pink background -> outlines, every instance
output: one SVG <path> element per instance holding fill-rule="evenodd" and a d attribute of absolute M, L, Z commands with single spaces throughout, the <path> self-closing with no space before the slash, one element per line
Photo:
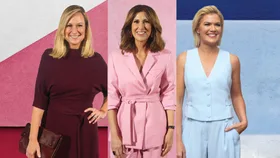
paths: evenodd
<path fill-rule="evenodd" d="M 109 39 L 108 44 L 108 52 L 110 53 L 116 50 L 119 50 L 120 37 L 121 29 L 124 23 L 127 14 L 130 8 L 138 4 L 143 4 L 148 5 L 154 9 L 158 16 L 163 30 L 163 38 L 166 43 L 166 47 L 165 48 L 173 52 L 175 57 L 176 51 L 176 0 L 121 0 L 108 0 L 108 9 L 109 13 L 108 22 L 108 35 Z M 175 130 L 174 132 L 174 140 L 173 147 L 167 157 L 172 158 L 176 157 L 175 146 Z M 111 154 L 110 145 L 109 143 L 109 154 Z M 175 63 L 177 61 L 174 61 L 174 65 Z"/>
<path fill-rule="evenodd" d="M 108 5 L 108 10 L 109 14 L 108 21 L 109 26 L 108 27 L 108 34 L 109 38 L 108 45 L 108 49 L 109 53 L 115 50 L 118 50 L 119 45 L 120 41 L 120 37 L 121 29 L 124 23 L 127 14 L 129 10 L 130 9 L 134 6 L 138 4 L 143 4 L 148 5 L 154 9 L 158 16 L 162 27 L 163 33 L 163 38 L 166 43 L 166 48 L 174 53 L 175 56 L 176 52 L 176 0 L 120 0 L 109 0 Z"/>
<path fill-rule="evenodd" d="M 35 81 L 41 56 L 45 49 L 53 46 L 54 37 L 56 30 L 45 36 L 16 53 L 0 63 L 0 108 L 0 126 L 23 126 L 30 121 L 31 116 L 32 104 L 34 95 L 34 91 Z M 108 50 L 107 43 L 108 43 L 107 26 L 108 26 L 107 21 L 108 14 L 107 9 L 107 1 L 91 9 L 87 13 L 91 24 L 94 42 L 93 42 L 95 50 L 101 54 L 107 63 L 107 54 Z M 95 98 L 94 105 L 95 107 L 99 108 L 101 104 L 103 99 L 102 94 L 97 94 L 99 95 Z M 107 126 L 107 120 L 105 119 L 99 122 L 99 126 Z"/>

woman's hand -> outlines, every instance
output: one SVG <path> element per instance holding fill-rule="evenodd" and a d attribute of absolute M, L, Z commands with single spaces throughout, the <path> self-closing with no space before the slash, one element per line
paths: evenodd
<path fill-rule="evenodd" d="M 29 158 L 35 158 L 35 154 L 37 154 L 38 157 L 41 157 L 40 148 L 39 144 L 37 140 L 30 140 L 28 144 L 26 152 L 26 156 Z"/>
<path fill-rule="evenodd" d="M 245 122 L 236 123 L 230 126 L 225 129 L 225 132 L 227 132 L 233 129 L 234 129 L 240 134 L 247 128 L 248 124 L 248 123 L 244 121 Z"/>
<path fill-rule="evenodd" d="M 177 158 L 186 158 L 186 150 L 184 145 L 182 141 L 178 141 L 177 144 Z"/>
<path fill-rule="evenodd" d="M 167 153 L 171 150 L 173 141 L 173 130 L 175 129 L 168 129 L 164 139 L 164 144 L 163 144 L 161 156 L 163 157 L 166 156 Z"/>
<path fill-rule="evenodd" d="M 106 111 L 100 110 L 93 108 L 88 108 L 83 112 L 87 112 L 91 111 L 91 113 L 88 117 L 89 123 L 92 124 L 90 123 L 94 124 L 100 119 L 102 119 L 106 117 L 107 113 Z"/>
<path fill-rule="evenodd" d="M 116 134 L 117 135 L 111 135 L 111 147 L 113 154 L 116 158 L 122 158 L 125 153 L 125 148 L 123 144 L 122 145 L 122 141 L 120 136 Z"/>

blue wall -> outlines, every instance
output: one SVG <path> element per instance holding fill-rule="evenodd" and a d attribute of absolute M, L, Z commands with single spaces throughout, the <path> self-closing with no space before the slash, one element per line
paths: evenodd
<path fill-rule="evenodd" d="M 204 6 L 209 5 L 213 5 L 217 6 L 227 20 L 280 20 L 280 1 L 278 0 L 177 0 L 177 19 L 180 20 L 189 20 L 193 19 L 194 14 L 201 8 Z"/>
<path fill-rule="evenodd" d="M 225 21 L 224 31 L 221 48 L 235 54 L 239 57 L 241 64 L 241 75 L 243 95 L 247 106 L 247 112 L 249 123 L 247 130 L 243 133 L 248 134 L 280 134 L 280 18 L 278 18 L 280 15 L 280 1 L 268 0 L 264 2 L 271 2 L 270 5 L 261 3 L 256 1 L 251 1 L 251 3 L 247 0 L 246 3 L 234 1 L 225 3 L 224 1 L 212 0 L 210 4 L 218 6 L 224 15 Z M 198 9 L 209 4 L 202 1 L 192 1 L 178 0 L 177 3 L 177 18 L 181 20 L 177 20 L 177 55 L 183 51 L 193 48 L 194 46 L 193 38 L 191 30 L 191 20 Z M 253 8 L 252 12 L 245 7 Z M 249 5 L 254 3 L 254 6 Z M 276 3 L 278 8 L 276 9 Z"/>

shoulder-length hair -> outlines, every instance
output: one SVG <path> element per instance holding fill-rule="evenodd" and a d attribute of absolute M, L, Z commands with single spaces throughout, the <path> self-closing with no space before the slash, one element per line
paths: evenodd
<path fill-rule="evenodd" d="M 200 45 L 200 38 L 198 32 L 197 34 L 197 30 L 204 15 L 211 14 L 217 14 L 219 16 L 221 23 L 222 30 L 220 38 L 218 42 L 218 46 L 219 44 L 220 46 L 222 37 L 224 25 L 224 18 L 222 14 L 218 9 L 216 6 L 212 5 L 210 6 L 206 6 L 200 9 L 195 15 L 193 19 L 192 26 L 192 30 L 194 38 L 194 41 L 195 47 L 199 47 Z"/>
<path fill-rule="evenodd" d="M 137 5 L 130 9 L 128 13 L 124 24 L 122 28 L 121 35 L 121 41 L 120 48 L 122 51 L 129 52 L 136 52 L 137 48 L 135 44 L 135 40 L 133 36 L 132 37 L 131 26 L 133 21 L 138 12 L 145 12 L 147 16 L 148 20 L 152 27 L 152 31 L 150 36 L 147 41 L 145 47 L 152 52 L 157 52 L 163 50 L 165 46 L 165 42 L 163 40 L 161 36 L 162 32 L 162 27 L 161 27 L 159 19 L 155 11 L 150 7 L 146 5 Z"/>
<path fill-rule="evenodd" d="M 65 29 L 67 25 L 70 20 L 76 13 L 80 13 L 83 15 L 85 22 L 85 29 L 86 29 L 85 33 L 85 37 L 81 44 L 80 49 L 81 47 L 81 56 L 85 58 L 87 58 L 93 56 L 94 52 L 93 48 L 92 47 L 92 36 L 90 24 L 87 16 L 83 7 L 76 5 L 71 5 L 64 10 L 61 16 L 59 24 L 55 37 L 54 47 L 53 50 L 50 55 L 51 56 L 54 58 L 58 58 L 59 59 L 65 56 L 66 56 L 67 52 L 69 48 L 69 44 L 68 43 L 65 39 Z"/>

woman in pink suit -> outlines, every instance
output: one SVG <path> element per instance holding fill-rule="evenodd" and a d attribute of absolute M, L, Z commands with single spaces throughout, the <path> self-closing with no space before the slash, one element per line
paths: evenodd
<path fill-rule="evenodd" d="M 121 38 L 120 51 L 109 54 L 108 75 L 108 103 L 108 117 L 109 121 L 112 153 L 110 157 L 123 158 L 159 158 L 166 155 L 170 150 L 172 146 L 174 125 L 175 95 L 175 70 L 173 57 L 172 53 L 164 48 L 165 44 L 161 36 L 162 30 L 159 20 L 155 12 L 151 7 L 144 5 L 137 5 L 130 9 L 127 16 L 121 32 Z"/>

